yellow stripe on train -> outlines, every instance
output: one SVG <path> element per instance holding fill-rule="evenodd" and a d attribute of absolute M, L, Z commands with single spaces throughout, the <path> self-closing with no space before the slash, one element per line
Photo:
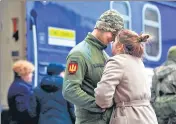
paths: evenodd
<path fill-rule="evenodd" d="M 48 31 L 49 37 L 62 38 L 64 39 L 75 40 L 76 35 L 75 37 L 75 31 L 73 30 L 65 29 L 61 28 L 57 28 L 49 27 Z"/>

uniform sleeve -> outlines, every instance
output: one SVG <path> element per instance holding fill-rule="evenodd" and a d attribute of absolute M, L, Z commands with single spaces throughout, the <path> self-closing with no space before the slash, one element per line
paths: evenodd
<path fill-rule="evenodd" d="M 108 108 L 112 106 L 113 104 L 113 100 L 116 87 L 120 82 L 121 79 L 123 74 L 123 69 L 121 63 L 113 59 L 110 59 L 107 63 L 104 70 L 101 80 L 97 85 L 97 88 L 95 88 L 95 96 L 97 105 L 98 105 L 102 108 Z"/>
<path fill-rule="evenodd" d="M 75 119 L 74 106 L 72 103 L 68 102 L 67 101 L 68 109 L 69 113 L 73 124 L 75 123 Z"/>
<path fill-rule="evenodd" d="M 81 86 L 85 76 L 87 70 L 87 66 L 85 60 L 82 56 L 81 53 L 77 53 L 79 54 L 75 54 L 68 57 L 67 62 L 66 70 L 64 80 L 63 86 L 63 90 L 62 90 L 64 98 L 68 101 L 74 104 L 75 105 L 83 108 L 93 112 L 102 112 L 101 108 L 97 106 L 95 102 L 95 98 L 87 93 L 81 89 Z"/>

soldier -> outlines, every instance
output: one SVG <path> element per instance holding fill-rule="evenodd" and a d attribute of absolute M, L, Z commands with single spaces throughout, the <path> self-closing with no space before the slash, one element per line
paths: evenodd
<path fill-rule="evenodd" d="M 94 92 L 94 88 L 96 88 L 98 82 L 100 81 L 105 63 L 108 57 L 104 50 L 110 42 L 115 40 L 115 37 L 118 32 L 122 29 L 123 29 L 123 20 L 121 16 L 117 11 L 113 10 L 108 10 L 102 14 L 96 23 L 96 24 L 92 33 L 88 33 L 87 37 L 80 43 L 71 50 L 67 58 L 67 65 L 66 70 L 63 87 L 63 94 L 65 98 L 76 106 L 75 115 L 76 113 L 76 124 L 108 124 L 109 122 L 110 117 L 111 113 L 111 109 L 105 111 L 96 105 L 95 101 Z"/>
<path fill-rule="evenodd" d="M 154 75 L 152 81 L 152 101 L 151 101 L 155 110 L 158 120 L 159 124 L 175 124 L 176 122 L 176 116 L 175 118 L 176 112 L 176 46 L 174 46 L 170 48 L 168 52 L 168 57 L 165 63 L 159 67 L 158 66 L 155 70 L 154 68 Z"/>

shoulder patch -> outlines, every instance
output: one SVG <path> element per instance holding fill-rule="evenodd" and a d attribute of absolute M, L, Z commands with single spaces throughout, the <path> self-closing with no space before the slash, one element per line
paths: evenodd
<path fill-rule="evenodd" d="M 71 74 L 75 74 L 77 72 L 78 68 L 78 63 L 74 61 L 71 61 L 68 66 L 68 72 Z"/>

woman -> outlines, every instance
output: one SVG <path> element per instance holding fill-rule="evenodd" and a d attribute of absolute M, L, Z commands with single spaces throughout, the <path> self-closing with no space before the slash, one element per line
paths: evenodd
<path fill-rule="evenodd" d="M 8 93 L 8 98 L 9 112 L 12 118 L 11 117 L 11 122 L 13 122 L 17 124 L 29 124 L 33 123 L 33 121 L 30 117 L 28 113 L 28 106 L 29 100 L 32 90 L 32 85 L 31 85 L 34 68 L 33 64 L 25 60 L 20 60 L 16 62 L 15 62 L 13 66 L 13 70 L 15 75 L 14 77 L 15 77 L 13 82 L 10 87 Z"/>
<path fill-rule="evenodd" d="M 150 85 L 147 81 L 145 72 L 145 68 L 142 59 L 143 51 L 142 42 L 148 42 L 149 35 L 144 34 L 140 35 L 132 31 L 128 30 L 122 30 L 117 34 L 115 41 L 112 46 L 112 52 L 114 56 L 108 60 L 107 64 L 100 82 L 97 84 L 97 88 L 95 89 L 95 93 L 96 101 L 97 105 L 104 109 L 111 107 L 114 103 L 114 110 L 111 116 L 110 124 L 158 124 L 156 116 L 154 111 L 150 103 L 151 93 L 150 89 Z"/>
<path fill-rule="evenodd" d="M 30 111 L 29 109 L 30 114 L 32 117 L 36 117 L 39 116 L 39 124 L 74 124 L 75 120 L 74 114 L 74 110 L 73 105 L 68 102 L 63 98 L 62 93 L 62 88 L 64 72 L 65 68 L 63 65 L 59 64 L 51 63 L 47 68 L 47 72 L 48 76 L 45 76 L 42 80 L 39 86 L 35 89 L 34 88 L 34 93 L 31 98 L 30 103 Z"/>

